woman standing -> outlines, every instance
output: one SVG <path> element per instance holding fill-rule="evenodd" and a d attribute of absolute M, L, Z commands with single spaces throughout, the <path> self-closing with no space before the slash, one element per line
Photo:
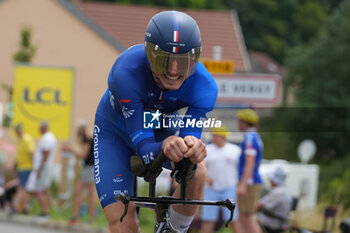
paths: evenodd
<path fill-rule="evenodd" d="M 63 145 L 62 150 L 67 151 L 73 152 L 78 159 L 83 160 L 83 166 L 81 174 L 75 185 L 74 191 L 73 208 L 73 217 L 69 220 L 69 225 L 75 224 L 79 222 L 80 209 L 83 202 L 83 196 L 84 190 L 88 190 L 88 205 L 89 221 L 93 220 L 95 218 L 96 198 L 96 190 L 94 182 L 94 167 L 93 144 L 93 139 L 87 133 L 87 126 L 86 122 L 82 122 L 78 125 L 77 132 L 77 139 L 78 145 L 76 146 L 69 145 L 67 144 Z"/>

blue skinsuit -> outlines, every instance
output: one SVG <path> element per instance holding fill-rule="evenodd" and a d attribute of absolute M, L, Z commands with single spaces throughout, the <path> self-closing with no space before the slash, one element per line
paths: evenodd
<path fill-rule="evenodd" d="M 179 89 L 175 91 L 162 91 L 155 84 L 145 52 L 144 45 L 135 45 L 124 51 L 118 58 L 111 69 L 108 79 L 108 87 L 98 106 L 95 117 L 94 138 L 95 172 L 95 181 L 102 208 L 115 201 L 114 197 L 123 192 L 133 195 L 133 175 L 130 169 L 130 156 L 136 154 L 140 155 L 146 164 L 151 162 L 161 149 L 162 142 L 167 136 L 174 135 L 174 130 L 164 129 L 153 130 L 144 128 L 144 112 L 158 110 L 164 114 L 176 113 L 181 108 L 188 107 L 185 118 L 196 119 L 205 118 L 207 113 L 213 109 L 216 101 L 218 89 L 215 81 L 203 65 L 199 62 L 193 75 L 187 78 Z M 194 127 L 180 128 L 179 137 L 190 135 L 201 138 L 201 129 Z"/>

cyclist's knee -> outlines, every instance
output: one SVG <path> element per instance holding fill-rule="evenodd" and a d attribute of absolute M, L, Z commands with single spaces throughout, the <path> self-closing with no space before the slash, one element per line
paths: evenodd
<path fill-rule="evenodd" d="M 110 230 L 111 233 L 137 233 L 138 231 L 138 225 L 136 219 L 130 218 L 129 219 L 127 215 L 123 220 L 123 222 L 120 222 L 120 218 L 110 218 L 108 219 L 108 223 Z"/>
<path fill-rule="evenodd" d="M 137 217 L 136 214 L 135 207 L 132 202 L 129 205 L 128 211 L 122 222 L 121 223 L 120 218 L 123 212 L 124 212 L 124 208 L 123 204 L 119 203 L 114 203 L 105 207 L 104 209 L 110 230 L 110 232 L 115 233 L 123 232 L 124 233 L 137 233 L 138 231 Z"/>

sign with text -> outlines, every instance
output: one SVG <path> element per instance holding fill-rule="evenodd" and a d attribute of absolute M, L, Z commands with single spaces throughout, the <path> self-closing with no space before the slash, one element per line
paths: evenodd
<path fill-rule="evenodd" d="M 15 69 L 14 90 L 13 98 L 14 108 L 14 123 L 21 123 L 26 131 L 36 138 L 40 138 L 39 126 L 41 121 L 46 121 L 49 123 L 50 131 L 54 133 L 57 139 L 66 140 L 70 139 L 72 113 L 73 95 L 73 88 L 74 70 L 71 68 L 67 68 L 40 66 L 20 65 L 16 65 Z"/>
<path fill-rule="evenodd" d="M 279 75 L 273 74 L 236 74 L 230 77 L 219 76 L 215 76 L 219 91 L 218 96 L 218 102 L 232 102 L 250 104 L 262 103 L 277 104 L 280 100 L 280 84 L 281 80 Z"/>
<path fill-rule="evenodd" d="M 209 72 L 212 73 L 233 74 L 234 72 L 234 62 L 230 60 L 217 60 L 203 59 L 202 61 L 201 59 L 202 64 L 206 67 Z"/>

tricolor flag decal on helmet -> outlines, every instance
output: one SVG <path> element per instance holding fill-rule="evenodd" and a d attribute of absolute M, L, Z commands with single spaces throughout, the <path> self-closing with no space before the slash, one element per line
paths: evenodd
<path fill-rule="evenodd" d="M 173 38 L 173 42 L 178 42 L 179 40 L 179 31 L 175 30 L 174 29 Z"/>
<path fill-rule="evenodd" d="M 179 40 L 179 31 L 178 30 L 174 30 L 173 35 L 173 42 L 178 42 Z M 178 47 L 175 47 L 174 45 L 173 49 L 173 53 L 177 53 L 178 51 Z"/>

